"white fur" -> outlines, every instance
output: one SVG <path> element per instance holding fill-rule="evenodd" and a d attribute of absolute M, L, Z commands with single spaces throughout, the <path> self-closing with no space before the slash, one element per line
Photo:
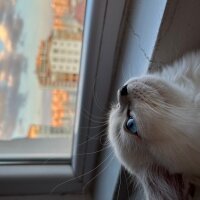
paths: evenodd
<path fill-rule="evenodd" d="M 127 81 L 128 96 L 121 98 L 118 92 L 119 103 L 119 107 L 113 107 L 110 114 L 109 121 L 109 138 L 112 145 L 118 158 L 121 162 L 128 170 L 132 174 L 136 175 L 143 185 L 145 185 L 145 178 L 154 165 L 164 167 L 171 174 L 175 174 L 179 173 L 192 180 L 199 180 L 200 174 L 200 52 L 188 54 L 178 61 L 171 65 L 165 67 L 162 71 L 147 75 L 137 78 L 133 78 Z M 127 117 L 127 109 L 131 109 L 131 115 L 135 116 L 138 128 L 138 133 L 141 139 L 127 132 L 124 127 Z M 147 199 L 155 199 L 151 195 L 146 193 Z M 179 199 L 174 196 L 166 199 Z M 147 187 L 144 186 L 144 191 L 148 191 Z M 160 196 L 158 199 L 162 199 Z"/>

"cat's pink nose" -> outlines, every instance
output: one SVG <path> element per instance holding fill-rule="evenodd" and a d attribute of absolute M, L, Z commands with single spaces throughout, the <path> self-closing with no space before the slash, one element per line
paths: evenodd
<path fill-rule="evenodd" d="M 128 95 L 127 86 L 126 84 L 125 86 L 123 86 L 120 90 L 120 95 L 123 96 L 127 96 Z"/>

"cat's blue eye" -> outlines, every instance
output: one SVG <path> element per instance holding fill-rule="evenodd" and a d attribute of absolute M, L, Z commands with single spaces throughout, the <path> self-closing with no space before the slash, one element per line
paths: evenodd
<path fill-rule="evenodd" d="M 126 122 L 126 129 L 132 134 L 137 135 L 137 127 L 135 119 L 133 117 L 129 117 L 127 121 Z"/>

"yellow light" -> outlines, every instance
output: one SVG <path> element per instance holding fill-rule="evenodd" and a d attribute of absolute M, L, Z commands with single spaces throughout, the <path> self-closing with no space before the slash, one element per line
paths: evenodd
<path fill-rule="evenodd" d="M 6 76 L 5 73 L 6 72 L 1 72 L 0 75 L 0 81 L 4 81 Z"/>
<path fill-rule="evenodd" d="M 5 49 L 7 52 L 11 52 L 12 50 L 12 46 L 11 41 L 9 37 L 8 32 L 5 26 L 1 25 L 0 26 L 0 39 L 3 43 L 5 45 Z"/>

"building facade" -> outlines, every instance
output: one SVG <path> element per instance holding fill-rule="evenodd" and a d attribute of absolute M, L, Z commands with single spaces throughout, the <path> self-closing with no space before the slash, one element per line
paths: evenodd
<path fill-rule="evenodd" d="M 72 134 L 75 116 L 76 99 L 78 86 L 79 76 L 80 60 L 81 56 L 83 23 L 76 19 L 76 14 L 78 9 L 80 10 L 83 0 L 52 0 L 51 6 L 54 14 L 53 27 L 51 34 L 47 39 L 42 41 L 39 47 L 36 63 L 36 75 L 40 86 L 44 93 L 51 93 L 48 101 L 50 105 L 44 105 L 45 109 L 43 116 L 45 124 L 41 125 L 31 125 L 29 132 L 30 137 L 34 137 L 34 135 L 43 136 L 48 134 L 52 136 L 54 131 L 57 136 L 63 134 L 63 132 Z M 50 119 L 46 119 L 46 114 L 52 118 Z M 50 106 L 50 112 L 45 108 Z"/>
<path fill-rule="evenodd" d="M 48 137 L 52 138 L 52 137 L 56 138 L 65 137 L 70 134 L 71 134 L 71 132 L 70 128 L 64 127 L 56 127 L 44 125 L 34 124 L 32 124 L 29 129 L 28 132 L 28 138 L 34 139 L 32 138 L 48 138 Z"/>

